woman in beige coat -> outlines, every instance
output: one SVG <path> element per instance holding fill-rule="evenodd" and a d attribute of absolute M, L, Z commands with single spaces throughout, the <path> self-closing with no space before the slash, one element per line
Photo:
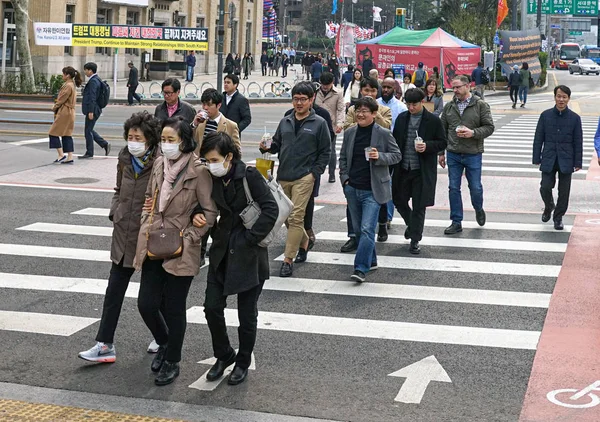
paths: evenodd
<path fill-rule="evenodd" d="M 146 199 L 143 209 L 134 265 L 137 270 L 142 270 L 137 309 L 160 347 L 151 365 L 152 372 L 159 372 L 155 380 L 156 385 L 169 385 L 179 374 L 179 365 L 186 327 L 186 300 L 193 277 L 199 273 L 200 265 L 201 238 L 215 222 L 218 210 L 211 197 L 213 181 L 207 167 L 200 162 L 194 151 L 196 147 L 191 126 L 180 117 L 173 117 L 164 121 L 162 126 L 161 145 L 163 157 L 155 162 L 146 194 Z M 183 233 L 181 256 L 167 259 L 149 259 L 148 254 L 148 234 L 163 228 L 176 229 Z M 198 204 L 203 211 L 205 222 L 196 228 L 192 223 L 191 214 Z M 164 300 L 164 310 L 160 305 Z"/>
<path fill-rule="evenodd" d="M 76 88 L 81 86 L 82 80 L 80 73 L 71 66 L 68 66 L 62 69 L 62 77 L 64 81 L 53 109 L 55 120 L 49 131 L 49 148 L 57 150 L 58 157 L 53 163 L 69 164 L 73 164 L 72 156 L 74 149 L 72 134 L 74 129 L 75 121 L 75 109 L 77 93 Z"/>

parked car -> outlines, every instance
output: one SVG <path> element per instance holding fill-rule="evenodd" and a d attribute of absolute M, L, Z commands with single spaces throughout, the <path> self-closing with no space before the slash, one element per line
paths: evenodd
<path fill-rule="evenodd" d="M 595 73 L 596 75 L 600 75 L 600 66 L 591 59 L 583 59 L 579 58 L 581 59 L 576 59 L 568 65 L 568 69 L 570 74 L 577 72 L 579 72 L 582 76 L 584 73 L 588 75 L 591 73 Z"/>

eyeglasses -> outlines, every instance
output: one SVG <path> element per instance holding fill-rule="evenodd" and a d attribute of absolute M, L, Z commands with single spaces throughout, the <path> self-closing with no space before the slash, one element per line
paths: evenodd
<path fill-rule="evenodd" d="M 164 91 L 162 92 L 164 96 L 170 96 L 176 93 L 173 91 Z"/>
<path fill-rule="evenodd" d="M 452 90 L 460 89 L 460 88 L 465 86 L 468 84 L 462 84 L 464 85 L 454 86 L 453 85 Z"/>
<path fill-rule="evenodd" d="M 360 110 L 355 110 L 355 114 L 358 115 L 372 114 L 371 110 L 367 109 L 358 109 Z"/>
<path fill-rule="evenodd" d="M 303 104 L 307 103 L 310 99 L 305 97 L 301 98 L 300 98 L 295 97 L 291 100 L 295 103 L 299 104 Z"/>

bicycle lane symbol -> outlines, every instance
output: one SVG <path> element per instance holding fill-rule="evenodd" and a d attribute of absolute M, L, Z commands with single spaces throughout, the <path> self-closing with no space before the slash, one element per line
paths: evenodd
<path fill-rule="evenodd" d="M 559 389 L 547 393 L 547 399 L 554 404 L 567 408 L 578 409 L 584 409 L 594 407 L 600 404 L 600 399 L 597 394 L 592 393 L 592 391 L 596 391 L 600 392 L 600 379 L 585 388 L 581 390 L 573 389 Z M 577 401 L 585 396 L 588 396 L 588 401 L 580 404 L 578 403 L 571 403 Z M 565 393 L 577 393 L 568 397 L 563 394 Z"/>

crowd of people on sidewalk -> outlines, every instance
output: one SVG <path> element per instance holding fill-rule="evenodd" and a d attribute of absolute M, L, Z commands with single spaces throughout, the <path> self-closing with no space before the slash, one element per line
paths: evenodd
<path fill-rule="evenodd" d="M 137 307 L 153 338 L 147 350 L 155 354 L 151 364 L 157 386 L 169 384 L 177 378 L 186 328 L 187 298 L 191 283 L 210 252 L 204 306 L 216 362 L 205 377 L 212 382 L 222 377 L 226 368 L 235 364 L 227 383 L 235 385 L 245 381 L 256 341 L 258 302 L 263 286 L 270 274 L 268 250 L 261 242 L 274 229 L 279 213 L 278 204 L 264 177 L 253 167 L 245 165 L 240 136 L 252 119 L 249 101 L 237 91 L 239 77 L 233 72 L 224 77 L 224 93 L 211 88 L 202 92 L 200 111 L 179 98 L 182 83 L 172 78 L 161 83 L 164 100 L 152 113 L 134 113 L 123 125 L 127 146 L 118 153 L 116 185 L 108 219 L 114 224 L 111 251 L 112 265 L 95 345 L 78 356 L 91 362 L 116 362 L 114 335 L 129 281 L 135 271 L 142 271 Z M 376 243 L 386 241 L 395 209 L 403 219 L 410 254 L 420 254 L 427 208 L 435 204 L 438 165 L 448 168 L 450 222 L 443 234 L 454 235 L 463 230 L 462 175 L 466 175 L 476 222 L 481 226 L 486 224 L 482 179 L 484 142 L 496 130 L 489 105 L 480 96 L 472 94 L 470 78 L 462 74 L 451 79 L 453 99 L 443 104 L 437 68 L 430 75 L 421 64 L 399 84 L 392 69 L 386 69 L 382 81 L 350 66 L 337 88 L 335 74 L 323 71 L 318 78 L 319 86 L 307 80 L 296 84 L 291 91 L 291 109 L 284 113 L 271 140 L 263 139 L 257 146 L 261 153 L 278 154 L 277 182 L 294 207 L 286 220 L 287 232 L 280 277 L 292 277 L 295 264 L 305 263 L 316 240 L 312 219 L 321 179 L 328 166 L 328 183 L 336 183 L 336 164 L 339 158 L 338 176 L 346 201 L 348 239 L 340 252 L 355 254 L 351 279 L 362 284 L 378 266 Z M 572 91 L 562 84 L 554 89 L 555 107 L 541 114 L 535 134 L 532 163 L 539 166 L 542 174 L 540 192 L 544 205 L 542 221 L 553 219 L 555 229 L 563 230 L 562 219 L 567 210 L 572 173 L 582 168 L 582 130 L 580 117 L 567 107 Z M 80 74 L 71 67 L 63 68 L 64 85 L 54 107 L 56 119 L 50 131 L 50 147 L 58 150 L 60 163 L 72 162 L 76 88 L 83 82 Z M 105 104 L 103 82 L 96 75 L 97 65 L 89 62 L 84 67 L 88 82 L 84 90 L 82 110 L 86 118 L 86 154 L 79 158 L 93 158 L 95 140 L 108 156 L 110 145 L 93 130 Z M 239 323 L 239 352 L 231 348 L 224 317 L 227 296 L 237 295 Z M 257 220 L 249 228 L 243 216 L 251 201 L 260 210 Z M 339 157 L 336 153 L 336 137 L 344 131 Z M 558 197 L 556 204 L 552 193 L 558 174 Z M 212 247 L 207 252 L 208 238 L 212 237 Z"/>

